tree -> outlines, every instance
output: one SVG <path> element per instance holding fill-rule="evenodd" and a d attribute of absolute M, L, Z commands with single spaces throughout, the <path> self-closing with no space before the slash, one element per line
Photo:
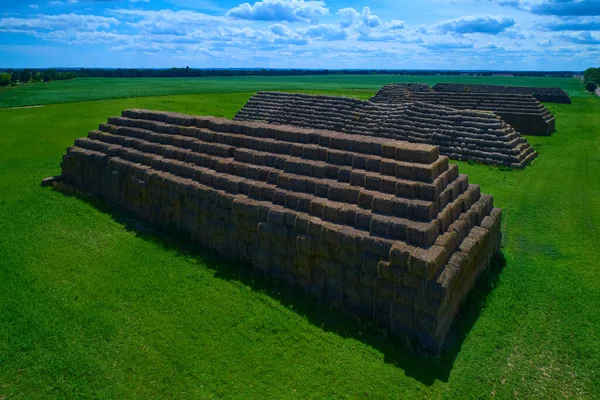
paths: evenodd
<path fill-rule="evenodd" d="M 43 78 L 44 82 L 48 82 L 54 80 L 56 80 L 57 76 L 57 71 L 54 69 L 44 70 Z"/>
<path fill-rule="evenodd" d="M 13 71 L 11 75 L 11 79 L 12 83 L 13 83 L 17 84 L 15 83 L 19 82 L 20 74 L 18 71 Z"/>
<path fill-rule="evenodd" d="M 11 74 L 7 73 L 0 73 L 0 87 L 2 87 L 10 85 L 11 81 Z"/>
<path fill-rule="evenodd" d="M 32 77 L 31 71 L 27 69 L 26 69 L 22 71 L 19 78 L 21 82 L 25 83 L 30 81 Z"/>
<path fill-rule="evenodd" d="M 584 73 L 584 78 L 585 82 L 592 81 L 600 85 L 600 68 L 588 68 Z"/>
<path fill-rule="evenodd" d="M 591 93 L 594 93 L 598 87 L 598 85 L 596 82 L 592 81 L 588 81 L 587 83 L 586 81 L 585 88 L 586 90 Z"/>

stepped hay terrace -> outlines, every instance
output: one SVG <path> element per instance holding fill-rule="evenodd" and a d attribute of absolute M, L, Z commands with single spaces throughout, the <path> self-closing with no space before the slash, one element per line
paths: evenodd
<path fill-rule="evenodd" d="M 64 157 L 58 185 L 96 196 L 133 213 L 140 219 L 159 227 L 185 234 L 193 241 L 251 266 L 255 272 L 275 277 L 305 290 L 306 294 L 362 320 L 375 323 L 397 336 L 413 338 L 422 348 L 439 351 L 456 313 L 480 274 L 499 250 L 501 210 L 493 207 L 493 197 L 484 194 L 441 155 L 437 146 L 328 131 L 143 110 L 127 110 L 75 142 Z"/>
<path fill-rule="evenodd" d="M 533 95 L 539 102 L 549 102 L 567 104 L 571 104 L 572 100 L 566 91 L 558 87 L 535 87 L 513 86 L 490 85 L 480 84 L 460 84 L 438 83 L 432 89 L 438 92 L 460 92 L 483 93 L 525 94 Z"/>
<path fill-rule="evenodd" d="M 260 121 L 271 123 L 340 131 L 346 133 L 394 139 L 439 146 L 440 153 L 452 159 L 466 161 L 470 160 L 486 164 L 506 165 L 515 168 L 524 168 L 538 155 L 523 137 L 499 117 L 489 112 L 462 110 L 420 102 L 396 104 L 383 104 L 344 97 L 316 96 L 290 93 L 268 92 L 258 92 L 237 114 L 235 120 Z"/>
<path fill-rule="evenodd" d="M 465 110 L 474 110 L 489 111 L 501 117 L 506 123 L 511 125 L 521 134 L 545 136 L 550 135 L 555 131 L 555 118 L 544 106 L 531 95 L 527 94 L 482 93 L 472 92 L 453 92 L 413 91 L 410 86 L 402 84 L 390 84 L 383 87 L 370 101 L 386 104 L 408 103 L 417 101 Z"/>

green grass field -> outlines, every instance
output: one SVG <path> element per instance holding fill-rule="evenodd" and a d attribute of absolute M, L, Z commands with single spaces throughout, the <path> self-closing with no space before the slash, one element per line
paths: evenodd
<path fill-rule="evenodd" d="M 560 86 L 572 96 L 581 97 L 590 97 L 579 80 L 568 78 L 525 77 L 472 77 L 450 76 L 406 76 L 384 75 L 331 75 L 327 76 L 246 77 L 186 78 L 144 78 L 140 79 L 114 78 L 86 78 L 69 81 L 60 81 L 23 85 L 0 93 L 0 108 L 110 99 L 164 95 L 245 92 L 261 90 L 292 90 L 363 91 L 371 93 L 387 83 L 404 82 L 422 82 L 433 84 L 440 82 L 459 83 L 480 83 L 504 85 L 539 86 Z"/>
<path fill-rule="evenodd" d="M 244 92 L 134 98 L 50 105 L 39 108 L 0 111 L 0 399 L 71 398 L 300 398 L 597 398 L 600 385 L 600 98 L 575 98 L 573 105 L 547 105 L 556 116 L 558 132 L 549 137 L 528 137 L 540 156 L 524 171 L 506 171 L 493 167 L 460 163 L 460 170 L 494 197 L 495 205 L 504 209 L 502 257 L 471 296 L 452 329 L 449 349 L 438 359 L 418 356 L 382 335 L 274 285 L 246 277 L 235 263 L 225 262 L 202 248 L 192 249 L 160 235 L 111 208 L 40 187 L 41 178 L 60 173 L 59 163 L 68 145 L 123 109 L 138 107 L 232 117 L 252 93 Z M 361 92 L 359 97 L 368 98 L 373 92 Z"/>

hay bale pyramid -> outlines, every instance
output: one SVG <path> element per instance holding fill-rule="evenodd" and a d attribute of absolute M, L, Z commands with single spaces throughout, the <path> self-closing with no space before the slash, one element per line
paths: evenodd
<path fill-rule="evenodd" d="M 544 136 L 551 135 L 555 130 L 555 118 L 546 107 L 530 94 L 513 94 L 490 92 L 464 91 L 435 91 L 428 87 L 418 86 L 407 84 L 390 84 L 382 87 L 370 100 L 377 103 L 388 104 L 410 103 L 415 101 L 446 106 L 456 109 L 489 111 L 499 116 L 521 134 Z"/>
<path fill-rule="evenodd" d="M 538 155 L 524 138 L 498 116 L 490 112 L 457 109 L 415 101 L 416 102 L 394 104 L 365 101 L 346 97 L 319 96 L 291 93 L 269 92 L 258 92 L 237 114 L 234 120 L 256 121 L 321 129 L 328 129 L 346 133 L 394 139 L 439 146 L 441 154 L 457 160 L 509 166 L 513 168 L 524 168 Z"/>
<path fill-rule="evenodd" d="M 413 338 L 424 349 L 439 351 L 458 309 L 479 276 L 499 250 L 501 210 L 493 207 L 493 197 L 484 194 L 441 155 L 437 146 L 323 130 L 142 110 L 125 110 L 120 117 L 113 117 L 69 148 L 62 162 L 62 174 L 57 185 L 97 196 L 133 213 L 139 218 L 154 225 L 187 234 L 194 242 L 251 265 L 254 270 L 304 289 L 307 294 L 364 321 L 372 321 L 396 335 Z M 493 119 L 499 130 L 503 126 L 499 120 Z M 332 118 L 331 124 L 342 123 Z"/>
<path fill-rule="evenodd" d="M 571 104 L 572 100 L 566 91 L 558 87 L 530 87 L 510 86 L 475 84 L 459 84 L 439 83 L 433 86 L 433 90 L 437 92 L 459 92 L 482 93 L 526 94 L 534 96 L 539 102 L 549 102 L 567 104 Z"/>

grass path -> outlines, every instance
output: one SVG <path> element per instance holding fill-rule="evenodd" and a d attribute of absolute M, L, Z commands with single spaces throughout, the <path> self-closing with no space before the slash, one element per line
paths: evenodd
<path fill-rule="evenodd" d="M 460 163 L 460 168 L 504 209 L 505 265 L 500 275 L 485 281 L 471 297 L 452 332 L 457 342 L 438 360 L 418 358 L 369 329 L 363 329 L 338 314 L 325 311 L 295 294 L 280 293 L 280 288 L 253 281 L 239 273 L 240 266 L 223 261 L 200 248 L 192 252 L 156 235 L 123 214 L 39 186 L 41 178 L 59 173 L 59 163 L 66 146 L 124 108 L 141 107 L 231 117 L 245 102 L 251 93 L 235 93 L 112 100 L 47 106 L 39 108 L 0 111 L 0 398 L 262 398 L 490 398 L 594 398 L 600 391 L 600 184 L 600 99 L 575 99 L 573 105 L 547 105 L 556 116 L 558 131 L 550 137 L 528 137 L 541 155 L 524 171 L 510 172 L 491 167 Z"/>

